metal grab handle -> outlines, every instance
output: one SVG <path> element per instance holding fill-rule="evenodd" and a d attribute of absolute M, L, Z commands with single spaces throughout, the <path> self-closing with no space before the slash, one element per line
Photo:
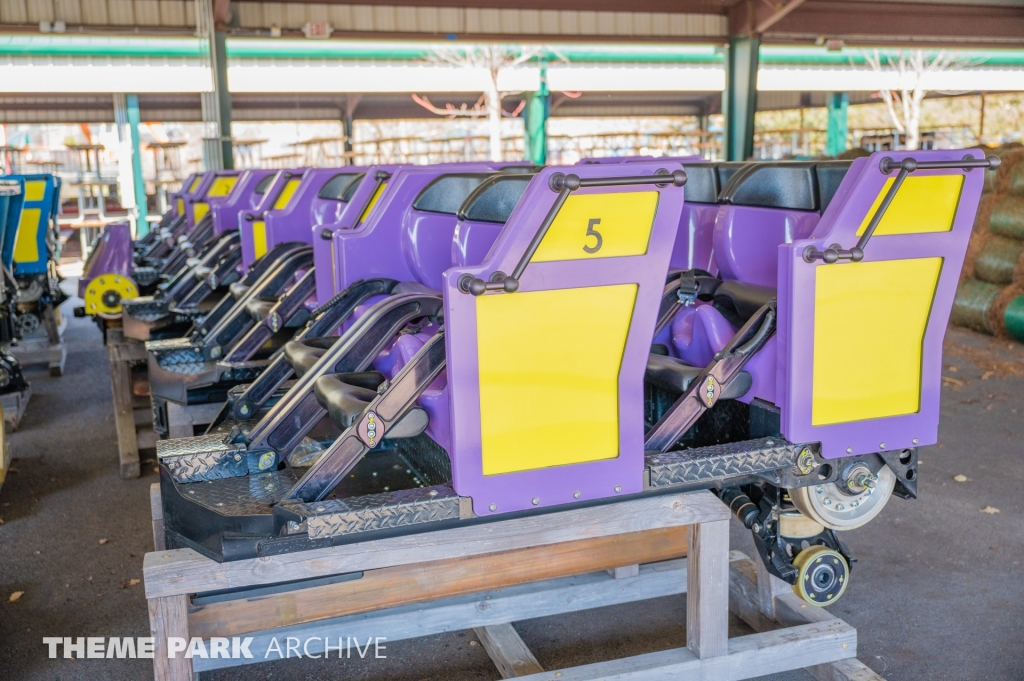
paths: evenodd
<path fill-rule="evenodd" d="M 511 275 L 496 271 L 485 281 L 467 273 L 461 276 L 458 281 L 458 289 L 462 292 L 478 296 L 488 291 L 512 293 L 518 290 L 520 278 L 528 265 L 568 196 L 571 192 L 582 188 L 654 184 L 660 187 L 671 185 L 682 188 L 686 183 L 688 177 L 683 169 L 670 172 L 666 169 L 659 169 L 654 175 L 604 178 L 581 178 L 574 174 L 555 173 L 550 177 L 549 186 L 552 190 L 558 192 L 558 196 Z"/>
<path fill-rule="evenodd" d="M 850 249 L 844 249 L 837 243 L 822 251 L 813 246 L 809 246 L 804 249 L 803 258 L 809 264 L 821 259 L 827 265 L 843 260 L 858 262 L 864 259 L 864 249 L 881 221 L 907 176 L 916 170 L 947 169 L 960 169 L 966 171 L 974 168 L 997 169 L 1000 164 L 1000 159 L 994 155 L 983 159 L 977 159 L 969 155 L 958 161 L 931 161 L 919 162 L 909 156 L 898 163 L 890 157 L 884 157 L 879 164 L 879 169 L 884 175 L 888 175 L 898 167 L 899 173 L 872 217 L 864 233 L 860 238 L 856 246 Z"/>

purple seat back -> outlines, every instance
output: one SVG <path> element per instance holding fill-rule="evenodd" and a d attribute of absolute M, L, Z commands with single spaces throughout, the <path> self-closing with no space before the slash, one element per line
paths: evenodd
<path fill-rule="evenodd" d="M 644 370 L 684 201 L 682 188 L 652 184 L 584 187 L 568 195 L 520 277 L 516 293 L 490 292 L 476 297 L 460 288 L 459 280 L 468 275 L 488 282 L 497 272 L 514 273 L 560 195 L 550 185 L 554 173 L 573 173 L 584 179 L 653 176 L 664 161 L 629 165 L 599 164 L 543 169 L 533 179 L 481 265 L 451 268 L 445 275 L 445 333 L 454 489 L 461 495 L 472 497 L 474 513 L 484 515 L 640 492 L 643 488 Z"/>
<path fill-rule="evenodd" d="M 276 171 L 268 169 L 250 169 L 242 172 L 226 198 L 222 201 L 211 203 L 210 211 L 213 218 L 214 235 L 217 236 L 238 229 L 238 216 L 243 211 L 252 211 L 257 207 L 273 177 Z"/>
<path fill-rule="evenodd" d="M 415 282 L 434 288 L 440 285 L 441 274 L 451 266 L 451 245 L 458 218 L 453 214 L 414 209 L 414 201 L 431 183 L 445 175 L 480 175 L 481 179 L 495 168 L 494 163 L 459 164 L 456 173 L 452 173 L 452 165 L 438 166 L 405 166 L 396 171 L 369 218 L 354 228 L 335 231 L 332 239 L 335 265 L 335 294 L 358 280 L 382 277 L 394 279 L 401 282 Z"/>
<path fill-rule="evenodd" d="M 242 252 L 242 265 L 245 270 L 250 269 L 254 262 L 270 250 L 267 244 L 267 231 L 264 218 L 278 203 L 286 204 L 292 193 L 296 190 L 304 172 L 304 169 L 284 169 L 276 172 L 273 179 L 265 189 L 254 210 L 240 212 L 238 216 L 238 225 L 241 238 Z"/>
<path fill-rule="evenodd" d="M 187 229 L 186 233 L 190 232 L 209 211 L 211 203 L 221 203 L 225 200 L 236 183 L 239 175 L 239 171 L 229 170 L 211 171 L 204 173 L 198 183 L 193 182 L 194 191 L 189 192 L 185 198 Z"/>
<path fill-rule="evenodd" d="M 897 173 L 882 173 L 881 159 L 953 162 L 982 155 L 978 150 L 942 151 L 880 152 L 854 162 L 812 235 L 779 247 L 778 325 L 779 399 L 783 435 L 795 442 L 820 442 L 824 458 L 898 450 L 936 443 L 939 414 L 943 339 L 984 182 L 984 169 L 919 169 L 907 176 L 863 252 L 863 261 L 826 264 L 820 259 L 804 259 L 810 246 L 822 251 L 836 243 L 846 250 L 855 246 Z"/>
<path fill-rule="evenodd" d="M 388 180 L 401 165 L 383 165 L 352 169 L 363 176 L 347 186 L 341 201 L 331 201 L 337 205 L 324 211 L 335 216 L 335 220 L 325 219 L 312 229 L 313 233 L 312 237 L 314 253 L 315 280 L 318 300 L 326 301 L 338 291 L 336 282 L 333 234 L 339 230 L 355 228 L 361 220 L 365 220 L 376 206 L 377 201 L 386 189 Z"/>

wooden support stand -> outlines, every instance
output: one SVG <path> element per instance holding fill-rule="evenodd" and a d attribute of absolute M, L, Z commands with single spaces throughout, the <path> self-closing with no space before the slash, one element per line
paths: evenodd
<path fill-rule="evenodd" d="M 67 320 L 59 309 L 47 307 L 44 313 L 41 327 L 34 333 L 23 338 L 17 345 L 12 347 L 11 351 L 23 366 L 38 364 L 46 364 L 51 376 L 58 377 L 63 375 L 67 354 L 66 344 L 63 338 L 67 325 Z"/>
<path fill-rule="evenodd" d="M 504 678 L 581 680 L 625 676 L 631 679 L 743 679 L 804 667 L 832 674 L 828 680 L 879 680 L 856 660 L 856 630 L 822 610 L 802 605 L 792 593 L 778 593 L 772 602 L 777 621 L 763 612 L 752 561 L 728 550 L 729 510 L 710 492 L 665 495 L 451 529 L 220 564 L 189 549 L 163 550 L 163 522 L 158 485 L 152 486 L 156 551 L 145 556 L 144 577 L 155 647 L 155 677 L 158 681 L 194 679 L 197 672 L 276 659 L 275 644 L 284 652 L 288 638 L 300 640 L 301 655 L 324 655 L 326 642 L 337 656 L 337 639 L 394 641 L 472 628 Z M 516 632 L 512 622 L 673 595 L 687 592 L 686 643 L 678 648 L 567 669 L 545 671 Z M 169 638 L 251 637 L 251 657 L 169 657 Z M 759 633 L 728 639 L 728 617 L 730 608 Z"/>
<path fill-rule="evenodd" d="M 137 478 L 140 474 L 140 450 L 155 448 L 156 436 L 152 426 L 152 410 L 148 387 L 148 371 L 146 367 L 146 352 L 144 343 L 133 339 L 125 339 L 121 327 L 109 327 L 106 333 L 115 420 L 117 432 L 121 477 L 125 479 Z"/>

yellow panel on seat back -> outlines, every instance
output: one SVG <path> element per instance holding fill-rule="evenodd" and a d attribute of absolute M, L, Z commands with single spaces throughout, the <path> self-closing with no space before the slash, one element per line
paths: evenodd
<path fill-rule="evenodd" d="M 642 255 L 646 253 L 657 207 L 659 194 L 654 191 L 570 195 L 559 211 L 531 261 L 541 262 Z"/>
<path fill-rule="evenodd" d="M 209 211 L 209 204 L 205 202 L 195 202 L 193 205 L 193 219 L 194 223 L 198 223 Z"/>
<path fill-rule="evenodd" d="M 227 197 L 237 181 L 237 176 L 221 176 L 215 178 L 206 195 L 208 197 Z"/>
<path fill-rule="evenodd" d="M 184 215 L 185 209 L 185 205 L 183 199 L 179 198 L 176 203 L 177 207 L 177 215 Z"/>
<path fill-rule="evenodd" d="M 607 286 L 487 295 L 476 298 L 481 431 L 483 474 L 491 475 L 614 458 L 619 454 L 618 378 L 638 288 L 634 283 Z"/>
<path fill-rule="evenodd" d="M 360 216 L 357 225 L 362 224 L 370 215 L 373 209 L 386 188 L 387 184 L 386 182 L 381 182 L 375 190 L 369 202 L 363 212 Z"/>
<path fill-rule="evenodd" d="M 24 201 L 31 202 L 41 201 L 44 199 L 47 181 L 39 181 L 26 181 L 25 184 Z"/>
<path fill-rule="evenodd" d="M 300 179 L 290 179 L 287 182 L 281 193 L 278 197 L 273 206 L 273 210 L 280 210 L 285 208 L 288 204 L 298 188 L 301 181 Z"/>
<path fill-rule="evenodd" d="M 964 181 L 964 175 L 911 176 L 906 178 L 874 232 L 878 236 L 951 231 Z M 862 235 L 875 212 L 896 178 L 889 178 L 884 185 L 857 231 L 858 236 Z"/>
<path fill-rule="evenodd" d="M 942 264 L 942 257 L 817 266 L 816 270 L 813 373 L 812 424 L 818 426 L 916 413 L 920 408 L 923 340 Z"/>
<path fill-rule="evenodd" d="M 24 208 L 21 214 L 15 243 L 14 254 L 14 262 L 34 262 L 39 260 L 39 254 L 37 234 L 40 225 L 41 209 L 37 208 Z"/>
<path fill-rule="evenodd" d="M 267 244 L 265 222 L 263 221 L 255 221 L 251 224 L 253 225 L 253 234 L 255 258 L 258 259 L 264 255 L 267 251 Z"/>
<path fill-rule="evenodd" d="M 202 175 L 197 175 L 190 187 L 188 191 L 190 193 L 194 193 L 199 186 L 202 180 Z"/>

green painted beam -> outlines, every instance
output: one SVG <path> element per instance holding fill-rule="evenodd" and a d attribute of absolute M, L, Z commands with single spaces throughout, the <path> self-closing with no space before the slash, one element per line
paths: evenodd
<path fill-rule="evenodd" d="M 736 37 L 730 39 L 727 52 L 726 71 L 726 84 L 722 99 L 722 109 L 725 116 L 725 156 L 727 161 L 743 161 L 753 156 L 754 121 L 757 98 L 757 79 L 759 56 L 760 39 L 756 37 Z"/>
<path fill-rule="evenodd" d="M 139 127 L 141 120 L 138 98 L 136 94 L 128 94 L 126 98 L 127 108 L 127 118 L 132 150 L 132 170 L 135 201 L 137 209 L 136 228 L 136 238 L 140 238 L 146 235 L 150 229 L 147 219 L 148 212 L 146 188 L 143 174 L 140 144 Z"/>
<path fill-rule="evenodd" d="M 457 42 L 399 42 L 364 40 L 329 40 L 325 41 L 249 38 L 231 38 L 226 41 L 226 55 L 231 59 L 284 58 L 315 59 L 420 61 L 429 55 L 434 48 L 473 44 Z M 39 55 L 60 56 L 160 57 L 199 58 L 204 54 L 205 45 L 197 38 L 125 37 L 32 35 L 0 35 L 0 55 L 19 56 Z M 550 44 L 548 54 L 541 57 L 548 62 L 557 62 L 563 58 L 572 63 L 660 63 L 721 64 L 724 60 L 724 51 L 714 45 L 634 44 L 626 45 Z M 766 46 L 760 48 L 760 63 L 767 65 L 835 66 L 844 67 L 865 65 L 863 53 L 858 47 L 829 52 L 823 47 L 798 47 Z M 962 50 L 964 56 L 980 66 L 1024 66 L 1024 49 Z M 895 56 L 899 51 L 887 48 L 879 50 L 882 56 Z"/>
<path fill-rule="evenodd" d="M 836 156 L 847 150 L 849 94 L 845 92 L 832 92 L 827 95 L 827 123 L 826 156 Z"/>
<path fill-rule="evenodd" d="M 219 115 L 220 128 L 219 132 L 222 158 L 222 169 L 234 169 L 233 151 L 231 137 L 232 105 L 230 92 L 227 77 L 227 64 L 226 33 L 222 31 L 214 31 L 210 37 L 209 45 L 214 82 L 214 89 Z"/>
<path fill-rule="evenodd" d="M 538 90 L 525 95 L 525 103 L 523 111 L 524 125 L 524 159 L 536 165 L 543 165 L 547 163 L 548 134 L 547 129 L 547 123 L 550 113 L 550 93 L 548 89 L 546 69 L 542 62 L 540 78 L 540 86 Z"/>

